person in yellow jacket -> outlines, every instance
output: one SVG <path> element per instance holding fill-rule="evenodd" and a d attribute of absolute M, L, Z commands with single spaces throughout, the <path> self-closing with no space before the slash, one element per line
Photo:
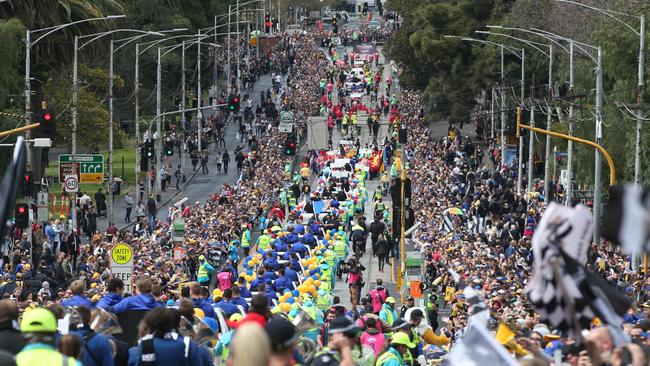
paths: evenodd
<path fill-rule="evenodd" d="M 21 330 L 28 342 L 21 352 L 16 355 L 16 365 L 21 366 L 54 365 L 73 366 L 82 366 L 82 363 L 74 358 L 66 356 L 56 350 L 55 346 L 56 340 L 55 336 L 57 331 L 57 320 L 54 314 L 50 311 L 44 308 L 36 308 L 26 311 L 20 325 Z"/>

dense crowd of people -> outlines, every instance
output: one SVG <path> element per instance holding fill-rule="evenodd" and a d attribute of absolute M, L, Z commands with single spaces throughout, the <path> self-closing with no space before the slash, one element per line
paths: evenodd
<path fill-rule="evenodd" d="M 402 89 L 398 96 L 379 64 L 379 54 L 363 70 L 364 92 L 375 96 L 353 98 L 345 88 L 354 63 L 336 64 L 336 50 L 318 47 L 330 35 L 317 33 L 284 35 L 273 52 L 253 62 L 252 74 L 273 70 L 273 88 L 262 95 L 260 108 L 245 103 L 235 159 L 240 178 L 232 184 L 226 183 L 205 201 L 171 206 L 165 218 L 146 207 L 153 198 L 137 209 L 134 230 L 121 231 L 112 226 L 103 234 L 94 229 L 91 218 L 102 213 L 102 192 L 97 192 L 97 209 L 82 195 L 79 201 L 87 243 L 68 225 L 65 216 L 45 222 L 36 251 L 25 234 L 16 240 L 15 251 L 7 254 L 0 280 L 0 357 L 3 364 L 166 365 L 357 365 L 396 366 L 440 363 L 453 347 L 462 342 L 477 307 L 451 273 L 456 273 L 475 291 L 489 313 L 488 328 L 512 356 L 512 362 L 527 365 L 643 365 L 650 359 L 650 282 L 645 273 L 632 271 L 627 258 L 606 244 L 591 246 L 586 266 L 634 300 L 623 329 L 633 342 L 621 345 L 596 318 L 580 344 L 539 317 L 523 291 L 532 276 L 533 250 L 531 242 L 546 206 L 540 195 L 515 195 L 516 166 L 498 166 L 498 145 L 483 148 L 453 127 L 443 138 L 431 139 L 418 93 Z M 381 279 L 366 278 L 360 257 L 377 256 L 381 273 L 390 257 L 399 257 L 389 198 L 404 170 L 412 185 L 411 207 L 419 226 L 412 239 L 423 258 L 424 306 L 417 306 L 412 296 L 400 304 Z M 297 162 L 282 153 L 288 134 L 278 131 L 279 111 L 291 111 L 301 116 L 325 116 L 330 140 L 334 130 L 355 140 L 319 151 L 310 151 Z M 111 275 L 109 252 L 118 243 L 128 243 L 133 250 L 133 285 Z M 183 221 L 185 232 L 181 242 L 173 242 L 173 223 Z M 337 285 L 348 289 L 350 306 L 332 292 Z M 360 116 L 367 116 L 367 144 L 361 144 Z M 380 123 L 389 126 L 383 142 L 378 135 Z M 216 134 L 222 127 L 217 118 L 208 122 Z M 227 142 L 217 136 L 210 136 L 218 149 Z M 231 45 L 244 56 L 243 41 Z M 304 133 L 304 119 L 295 126 Z"/>

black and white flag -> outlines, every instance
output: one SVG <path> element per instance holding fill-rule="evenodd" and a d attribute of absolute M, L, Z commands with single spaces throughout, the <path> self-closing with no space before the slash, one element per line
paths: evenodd
<path fill-rule="evenodd" d="M 496 366 L 517 366 L 518 362 L 515 359 L 490 333 L 484 325 L 473 323 L 468 326 L 467 333 L 453 346 L 443 363 L 446 366 L 481 366 L 485 365 Z"/>
<path fill-rule="evenodd" d="M 615 340 L 622 341 L 624 337 L 619 331 L 623 323 L 622 317 L 630 306 L 630 300 L 604 280 L 586 269 L 583 258 L 592 236 L 585 234 L 585 227 L 589 227 L 593 220 L 589 211 L 582 207 L 570 208 L 566 207 L 558 208 L 558 204 L 551 204 L 543 216 L 539 226 L 533 237 L 534 271 L 525 291 L 529 299 L 543 319 L 549 322 L 552 327 L 568 332 L 576 340 L 581 340 L 581 331 L 589 328 L 592 320 L 597 316 L 605 324 L 611 327 Z M 582 242 L 572 240 L 568 238 L 581 238 Z"/>
<path fill-rule="evenodd" d="M 611 189 L 608 203 L 603 213 L 601 228 L 603 237 L 621 246 L 622 250 L 627 254 L 636 253 L 650 252 L 650 194 L 639 187 L 631 184 L 622 186 L 618 186 Z"/>
<path fill-rule="evenodd" d="M 457 272 L 450 268 L 448 271 L 451 275 L 458 289 L 462 289 L 463 295 L 470 305 L 471 306 L 470 313 L 469 323 L 477 322 L 484 327 L 487 326 L 490 315 L 487 304 L 480 298 L 480 293 L 471 286 L 467 284 Z"/>

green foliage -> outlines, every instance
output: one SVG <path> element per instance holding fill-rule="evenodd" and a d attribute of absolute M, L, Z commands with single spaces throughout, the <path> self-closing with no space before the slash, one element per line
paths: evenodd
<path fill-rule="evenodd" d="M 105 101 L 100 99 L 91 89 L 89 81 L 98 82 L 92 85 L 105 85 L 108 80 L 108 74 L 101 70 L 82 67 L 80 71 L 80 83 L 78 94 L 77 139 L 77 148 L 79 152 L 97 152 L 107 144 L 109 114 L 105 106 Z M 48 82 L 44 89 L 44 94 L 48 101 L 51 108 L 58 112 L 57 117 L 57 136 L 54 142 L 71 146 L 72 130 L 72 115 L 70 105 L 72 98 L 72 82 L 71 73 L 66 73 Z M 124 132 L 115 126 L 114 133 L 115 146 L 121 146 L 125 138 Z"/>
<path fill-rule="evenodd" d="M 402 26 L 393 39 L 386 44 L 385 52 L 402 67 L 401 83 L 406 87 L 420 90 L 430 118 L 447 119 L 454 124 L 462 120 L 467 122 L 475 109 L 489 104 L 490 87 L 500 82 L 500 57 L 498 48 L 442 37 L 448 35 L 477 38 L 505 44 L 518 49 L 526 46 L 526 96 L 535 91 L 534 97 L 548 99 L 548 57 L 523 43 L 502 37 L 477 34 L 475 30 L 486 30 L 485 25 L 492 24 L 527 29 L 534 27 L 547 30 L 586 43 L 600 46 L 603 51 L 603 144 L 614 159 L 619 181 L 630 181 L 634 178 L 635 121 L 629 113 L 623 113 L 619 103 L 636 104 L 638 36 L 621 24 L 596 12 L 557 2 L 532 0 L 498 1 L 443 0 L 434 2 L 422 2 L 415 0 L 388 0 L 387 8 L 398 12 L 402 17 Z M 576 48 L 574 95 L 583 95 L 575 101 L 575 136 L 593 140 L 595 136 L 594 110 L 595 98 L 595 63 Z M 579 185 L 589 187 L 593 184 L 594 166 L 594 149 L 574 143 L 576 176 Z M 555 47 L 553 83 L 562 98 L 568 95 L 569 63 L 567 52 Z M 519 95 L 520 61 L 515 56 L 505 55 L 505 88 L 510 91 L 508 105 L 514 105 L 514 95 Z M 619 0 L 595 4 L 613 10 L 636 15 L 643 14 L 650 18 L 650 7 L 639 2 Z M 642 180 L 650 183 L 650 128 L 644 124 L 642 136 Z M 521 32 L 495 30 L 500 32 L 537 42 L 548 43 L 545 39 Z M 553 130 L 568 131 L 567 120 L 558 121 L 554 116 Z M 603 159 L 602 181 L 607 183 L 609 171 Z M 566 150 L 566 142 L 552 140 L 561 152 Z M 638 21 L 633 18 L 623 18 L 633 27 L 638 29 Z M 537 145 L 538 153 L 543 156 L 543 136 Z M 537 113 L 537 123 L 546 118 L 543 114 Z M 645 92 L 643 100 L 648 101 L 649 94 Z M 524 123 L 528 121 L 529 113 L 525 113 Z M 534 83 L 535 89 L 527 87 Z"/>

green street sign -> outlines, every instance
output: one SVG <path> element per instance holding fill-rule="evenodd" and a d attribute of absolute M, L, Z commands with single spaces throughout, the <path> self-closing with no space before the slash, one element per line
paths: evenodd
<path fill-rule="evenodd" d="M 74 163 L 71 154 L 61 154 L 59 157 L 59 181 L 63 182 L 64 176 L 67 174 L 74 174 L 73 172 L 75 169 L 81 183 L 102 183 L 104 175 L 104 157 L 100 154 L 77 154 Z"/>

